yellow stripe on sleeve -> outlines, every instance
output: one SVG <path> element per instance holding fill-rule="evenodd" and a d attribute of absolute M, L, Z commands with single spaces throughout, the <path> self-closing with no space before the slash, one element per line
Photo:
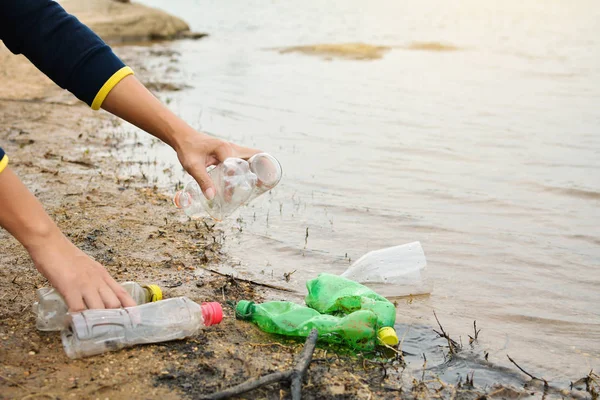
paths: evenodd
<path fill-rule="evenodd" d="M 9 159 L 8 156 L 4 155 L 4 156 L 0 161 L 0 173 L 5 169 L 8 164 Z"/>
<path fill-rule="evenodd" d="M 113 74 L 105 83 L 98 92 L 93 101 L 91 107 L 94 110 L 99 110 L 102 104 L 107 96 L 110 92 L 121 80 L 127 76 L 134 74 L 133 70 L 129 67 L 125 66 Z"/>

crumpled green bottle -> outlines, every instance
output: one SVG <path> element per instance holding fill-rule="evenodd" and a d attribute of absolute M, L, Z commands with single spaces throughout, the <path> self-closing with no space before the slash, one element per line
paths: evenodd
<path fill-rule="evenodd" d="M 305 299 L 306 305 L 322 313 L 341 316 L 353 313 L 359 310 L 370 310 L 377 316 L 379 329 L 378 334 L 379 339 L 384 343 L 392 346 L 398 344 L 398 338 L 394 329 L 396 314 L 395 306 L 388 300 L 362 284 L 333 274 L 321 273 L 318 277 L 307 282 L 308 294 Z"/>
<path fill-rule="evenodd" d="M 371 350 L 375 347 L 378 328 L 377 316 L 370 310 L 360 310 L 343 317 L 322 314 L 313 309 L 290 302 L 284 301 L 275 301 L 259 304 L 241 299 L 236 306 L 236 317 L 243 320 L 252 321 L 265 332 L 279 334 L 294 337 L 307 337 L 312 329 L 317 328 L 319 335 L 319 340 L 325 342 L 346 345 L 359 350 Z"/>

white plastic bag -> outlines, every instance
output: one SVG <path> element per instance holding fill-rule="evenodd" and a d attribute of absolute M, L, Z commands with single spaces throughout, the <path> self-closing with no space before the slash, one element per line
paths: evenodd
<path fill-rule="evenodd" d="M 341 276 L 362 283 L 378 291 L 381 295 L 390 297 L 414 295 L 431 293 L 433 288 L 432 284 L 427 275 L 425 254 L 419 241 L 406 244 L 372 251 L 364 255 L 352 264 Z"/>

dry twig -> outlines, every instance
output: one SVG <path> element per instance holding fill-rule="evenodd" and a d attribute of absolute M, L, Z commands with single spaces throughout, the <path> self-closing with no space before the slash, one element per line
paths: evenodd
<path fill-rule="evenodd" d="M 302 381 L 310 365 L 318 336 L 317 330 L 313 328 L 305 343 L 304 348 L 297 360 L 295 366 L 290 370 L 282 372 L 277 372 L 255 379 L 249 380 L 241 384 L 217 393 L 205 397 L 205 399 L 215 400 L 227 398 L 245 393 L 260 387 L 278 382 L 287 381 L 291 381 L 291 392 L 293 400 L 297 400 L 301 399 L 301 395 Z"/>
<path fill-rule="evenodd" d="M 547 388 L 549 386 L 547 381 L 544 379 L 543 378 L 539 378 L 533 375 L 526 371 L 521 367 L 507 354 L 508 359 L 521 371 L 525 374 L 527 375 L 534 380 L 539 380 L 544 382 L 544 386 Z"/>
<path fill-rule="evenodd" d="M 269 288 L 287 292 L 296 293 L 296 291 L 294 290 L 278 286 L 259 282 L 247 279 L 245 279 L 237 277 L 234 278 L 232 274 L 226 274 L 212 269 L 206 268 L 202 268 L 204 269 L 215 274 L 226 277 L 230 278 L 255 285 Z"/>
<path fill-rule="evenodd" d="M 460 348 L 461 347 L 457 342 L 450 338 L 449 334 L 445 331 L 439 320 L 434 310 L 433 312 L 436 320 L 441 331 L 442 332 L 439 332 L 435 330 L 433 331 L 436 333 L 441 337 L 445 338 L 448 342 L 449 350 L 452 355 L 456 353 Z"/>
<path fill-rule="evenodd" d="M 478 330 L 476 325 L 476 321 L 475 319 L 473 324 L 474 330 L 474 335 L 473 337 L 469 335 L 468 335 L 470 340 L 469 341 L 470 344 L 478 340 L 478 336 L 481 329 Z"/>

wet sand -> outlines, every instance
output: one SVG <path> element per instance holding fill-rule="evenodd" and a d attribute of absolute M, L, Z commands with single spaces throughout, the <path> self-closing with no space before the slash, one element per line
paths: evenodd
<path fill-rule="evenodd" d="M 117 280 L 159 284 L 166 298 L 185 295 L 196 301 L 221 301 L 225 311 L 224 322 L 187 340 L 139 347 L 72 362 L 64 354 L 58 333 L 36 331 L 34 315 L 29 312 L 36 289 L 48 283 L 38 274 L 24 249 L 4 231 L 0 231 L 1 250 L 0 255 L 0 398 L 145 398 L 157 396 L 167 399 L 196 398 L 268 373 L 289 368 L 302 343 L 276 339 L 243 322 L 236 321 L 227 302 L 242 299 L 287 299 L 289 294 L 211 273 L 207 271 L 228 258 L 220 249 L 225 236 L 208 221 L 190 221 L 173 208 L 166 189 L 154 186 L 143 173 L 131 173 L 130 163 L 111 155 L 140 144 L 135 139 L 123 134 L 118 120 L 102 112 L 93 112 L 46 79 L 22 57 L 14 57 L 4 47 L 0 51 L 0 141 L 11 159 L 10 167 L 17 173 L 73 242 L 104 265 Z M 485 392 L 492 398 L 516 397 L 532 392 L 541 393 L 541 386 L 534 383 L 527 389 L 454 387 L 431 379 L 431 372 L 415 378 L 402 373 L 401 362 L 397 359 L 385 363 L 369 361 L 360 356 L 338 356 L 326 348 L 319 348 L 304 385 L 306 398 L 417 398 L 440 397 L 477 398 Z M 244 398 L 289 398 L 288 386 L 276 384 L 250 393 Z M 165 70 L 156 69 L 137 74 L 142 81 L 153 82 L 155 90 L 165 89 L 156 78 L 165 75 Z M 120 53 L 127 53 L 127 49 L 116 49 Z"/>
<path fill-rule="evenodd" d="M 369 60 L 380 59 L 390 48 L 386 46 L 379 46 L 362 43 L 345 43 L 341 44 L 320 44 L 304 46 L 293 46 L 279 49 L 280 54 L 293 53 L 299 53 L 309 55 L 319 56 L 331 59 L 336 58 L 358 60 Z"/>
<path fill-rule="evenodd" d="M 0 378 L 1 398 L 43 397 L 50 398 L 146 398 L 154 396 L 170 399 L 207 394 L 254 377 L 288 367 L 302 344 L 291 342 L 283 345 L 245 323 L 236 322 L 227 301 L 243 299 L 261 300 L 266 296 L 278 296 L 244 282 L 203 271 L 216 265 L 224 256 L 220 250 L 223 234 L 209 221 L 189 221 L 173 208 L 170 199 L 140 175 L 121 176 L 117 171 L 130 167 L 127 163 L 99 154 L 124 147 L 123 138 L 113 134 L 120 122 L 106 114 L 92 112 L 84 105 L 71 101 L 32 70 L 24 85 L 37 89 L 34 96 L 19 97 L 0 88 L 0 138 L 11 159 L 10 166 L 36 195 L 54 219 L 74 243 L 104 265 L 117 280 L 155 283 L 163 287 L 165 298 L 186 295 L 196 301 L 220 301 L 225 309 L 225 318 L 222 324 L 184 341 L 144 346 L 83 360 L 71 361 L 64 354 L 58 332 L 38 332 L 30 308 L 35 299 L 35 290 L 48 284 L 37 272 L 23 247 L 4 231 L 0 232 L 2 242 L 0 284 L 2 303 L 0 307 Z M 350 374 L 350 365 L 335 363 L 331 366 L 312 368 L 308 392 L 321 399 L 341 387 L 353 394 L 377 392 L 364 382 L 366 374 Z M 2 58 L 1 71 L 12 75 L 12 68 L 26 68 L 26 61 L 19 57 Z M 263 396 L 276 392 L 279 397 L 279 389 L 271 388 L 253 393 Z"/>

